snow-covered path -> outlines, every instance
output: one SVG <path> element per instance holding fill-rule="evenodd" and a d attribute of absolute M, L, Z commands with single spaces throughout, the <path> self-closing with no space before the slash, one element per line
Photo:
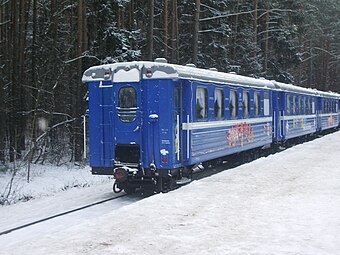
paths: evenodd
<path fill-rule="evenodd" d="M 340 253 L 340 131 L 311 142 L 299 145 L 282 152 L 192 183 L 182 188 L 166 194 L 160 194 L 103 212 L 102 216 L 89 217 L 85 214 L 80 215 L 75 221 L 59 222 L 63 227 L 44 232 L 38 238 L 36 231 L 32 238 L 26 237 L 19 245 L 15 244 L 22 238 L 20 231 L 0 237 L 0 254 L 212 254 L 295 254 L 336 255 Z M 86 194 L 88 189 L 84 189 L 84 194 L 74 195 L 72 199 L 77 201 Z M 0 207 L 1 218 L 10 217 Z M 97 190 L 103 194 L 108 191 Z"/>

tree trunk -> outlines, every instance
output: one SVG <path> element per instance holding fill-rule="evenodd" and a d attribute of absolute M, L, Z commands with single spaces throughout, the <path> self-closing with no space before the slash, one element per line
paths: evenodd
<path fill-rule="evenodd" d="M 168 54 L 168 0 L 164 0 L 164 56 L 167 60 Z"/>
<path fill-rule="evenodd" d="M 270 12 L 270 8 L 268 0 L 266 2 L 266 8 L 265 31 L 265 37 L 264 54 L 264 73 L 266 74 L 268 70 L 267 71 L 268 67 L 269 51 L 269 30 Z"/>
<path fill-rule="evenodd" d="M 148 50 L 148 60 L 152 61 L 153 60 L 154 42 L 153 44 L 154 30 L 154 0 L 149 0 L 149 24 L 147 40 Z"/>
<path fill-rule="evenodd" d="M 80 79 L 76 77 L 74 87 L 75 87 L 74 94 L 75 96 L 73 106 L 74 104 L 74 108 L 73 116 L 79 120 L 75 122 L 73 130 L 74 142 L 74 147 L 75 145 L 74 151 L 75 161 L 81 161 L 82 159 L 83 139 L 81 131 L 82 129 L 81 121 L 82 119 L 81 117 L 83 113 L 82 106 L 82 85 Z M 87 48 L 87 44 L 86 9 L 86 5 L 84 0 L 78 0 L 78 15 L 77 24 L 78 28 L 77 33 L 77 55 L 79 58 L 77 62 L 77 77 L 81 77 L 83 70 L 83 61 L 80 57 Z"/>
<path fill-rule="evenodd" d="M 177 0 L 172 0 L 172 24 L 171 47 L 172 48 L 171 55 L 171 63 L 178 63 L 179 59 L 178 54 L 178 37 L 179 39 L 178 32 L 178 17 L 177 4 Z"/>
<path fill-rule="evenodd" d="M 1 65 L 4 65 L 4 67 L 0 69 L 0 75 L 5 82 L 7 75 L 6 71 L 6 67 L 8 62 L 8 32 L 9 31 L 8 26 L 8 13 L 9 15 L 8 8 L 9 5 L 8 2 L 0 5 L 0 49 Z M 7 119 L 6 114 L 7 108 L 5 102 L 5 96 L 6 98 L 5 91 L 4 82 L 1 82 L 0 85 L 0 165 L 5 163 L 5 158 L 6 142 L 5 144 L 7 124 L 6 121 Z M 7 13 L 6 11 L 7 8 Z"/>
<path fill-rule="evenodd" d="M 10 52 L 9 60 L 10 71 L 9 69 L 10 74 L 9 79 L 11 83 L 9 90 L 9 95 L 12 100 L 9 107 L 11 110 L 9 127 L 10 151 L 10 162 L 14 162 L 14 161 L 17 156 L 17 143 L 18 139 L 17 135 L 18 119 L 16 113 L 18 109 L 18 91 L 20 85 L 18 81 L 19 74 L 18 70 L 17 65 L 19 61 L 18 51 L 19 45 L 18 35 L 19 31 L 19 26 L 18 22 L 19 18 L 19 3 L 17 0 L 13 0 L 11 3 L 11 11 L 10 9 L 11 17 L 11 23 L 10 27 L 11 31 L 9 36 Z"/>
<path fill-rule="evenodd" d="M 238 38 L 238 34 L 239 20 L 239 1 L 241 0 L 237 0 L 236 10 L 235 21 L 234 37 L 233 39 L 234 43 L 233 54 L 233 60 L 236 61 L 237 57 L 237 49 L 238 41 L 237 43 Z"/>
<path fill-rule="evenodd" d="M 133 31 L 134 27 L 134 0 L 132 0 L 130 1 L 129 10 L 129 30 L 132 31 Z"/>
<path fill-rule="evenodd" d="M 257 43 L 258 29 L 258 0 L 254 0 L 254 11 L 255 9 L 254 16 L 254 26 L 253 24 L 254 28 L 254 58 L 258 57 L 257 56 L 257 47 L 258 41 Z"/>
<path fill-rule="evenodd" d="M 195 5 L 194 23 L 193 40 L 193 62 L 197 67 L 198 58 L 198 54 L 199 36 L 199 27 L 200 9 L 200 0 L 196 0 Z"/>

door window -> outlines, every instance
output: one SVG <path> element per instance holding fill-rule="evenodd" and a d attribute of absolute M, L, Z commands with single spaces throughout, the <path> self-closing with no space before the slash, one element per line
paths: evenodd
<path fill-rule="evenodd" d="M 136 119 L 137 105 L 137 97 L 135 88 L 130 86 L 126 86 L 128 87 L 123 87 L 119 90 L 118 107 L 118 115 L 121 121 L 124 122 L 132 122 Z"/>

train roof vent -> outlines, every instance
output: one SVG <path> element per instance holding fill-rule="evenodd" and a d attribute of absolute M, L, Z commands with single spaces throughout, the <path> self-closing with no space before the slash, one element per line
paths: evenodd
<path fill-rule="evenodd" d="M 161 63 L 168 63 L 166 58 L 156 58 L 154 61 L 154 62 Z"/>
<path fill-rule="evenodd" d="M 187 67 L 191 67 L 195 68 L 196 66 L 196 65 L 192 63 L 190 63 L 186 64 Z"/>
<path fill-rule="evenodd" d="M 216 68 L 209 68 L 209 70 L 214 71 L 218 71 L 218 69 Z"/>

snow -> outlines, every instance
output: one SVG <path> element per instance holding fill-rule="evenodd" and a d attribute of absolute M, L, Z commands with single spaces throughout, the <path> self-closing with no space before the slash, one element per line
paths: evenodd
<path fill-rule="evenodd" d="M 281 152 L 192 183 L 169 193 L 156 195 L 142 199 L 135 196 L 121 198 L 77 213 L 5 235 L 0 236 L 1 254 L 193 254 L 300 254 L 334 255 L 340 254 L 340 135 L 340 131 L 310 142 L 296 146 Z M 7 228 L 5 224 L 14 224 L 17 217 L 21 223 L 23 214 L 27 220 L 59 210 L 112 196 L 109 182 L 82 189 L 71 189 L 52 196 L 0 208 L 0 232 Z"/>
<path fill-rule="evenodd" d="M 111 182 L 110 178 L 106 176 L 92 176 L 90 166 L 84 167 L 69 165 L 64 165 L 57 167 L 49 165 L 31 165 L 30 182 L 27 184 L 27 173 L 26 166 L 15 166 L 18 170 L 14 178 L 12 191 L 10 193 L 7 199 L 10 204 L 16 203 L 19 201 L 23 201 L 52 195 L 57 192 L 63 191 L 73 187 L 85 187 L 104 183 Z M 11 171 L 0 172 L 0 195 L 6 196 L 9 190 L 9 186 L 12 175 Z"/>
<path fill-rule="evenodd" d="M 140 76 L 140 72 L 138 68 L 137 67 L 133 67 L 133 68 L 125 70 L 126 69 L 121 69 L 116 72 L 113 77 L 113 82 L 119 83 L 120 82 L 139 82 L 141 77 Z"/>

